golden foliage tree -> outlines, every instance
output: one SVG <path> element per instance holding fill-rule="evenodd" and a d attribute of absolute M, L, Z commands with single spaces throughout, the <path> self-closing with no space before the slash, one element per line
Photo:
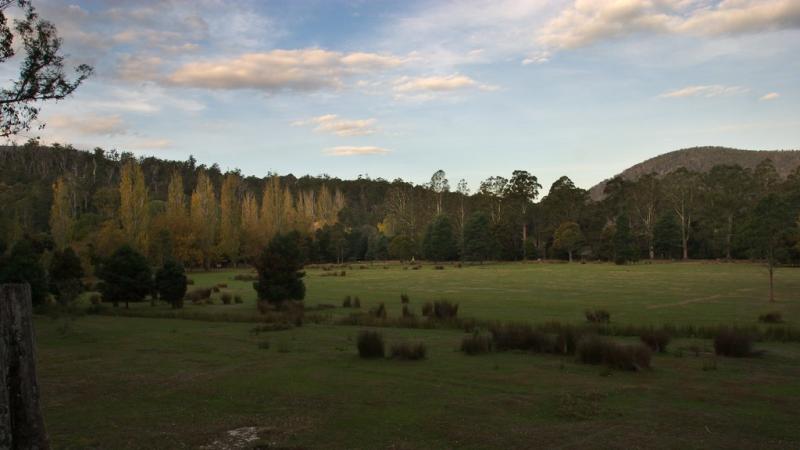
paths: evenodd
<path fill-rule="evenodd" d="M 240 195 L 241 187 L 241 179 L 238 173 L 233 172 L 226 174 L 222 187 L 220 197 L 220 243 L 219 245 L 221 253 L 228 256 L 235 266 L 240 257 L 241 237 L 241 223 L 242 219 L 241 210 L 241 199 Z"/>
<path fill-rule="evenodd" d="M 123 232 L 128 242 L 139 251 L 143 253 L 147 251 L 147 232 L 149 219 L 148 200 L 148 195 L 143 172 L 140 166 L 135 160 L 131 159 L 122 166 L 119 188 L 120 198 L 120 205 L 119 216 Z"/>
<path fill-rule="evenodd" d="M 198 173 L 196 185 L 191 197 L 191 223 L 195 233 L 199 252 L 202 254 L 203 266 L 207 268 L 212 257 L 212 252 L 216 237 L 218 221 L 217 204 L 215 190 L 212 182 L 204 170 Z"/>
<path fill-rule="evenodd" d="M 63 248 L 69 245 L 72 239 L 75 222 L 75 213 L 73 204 L 73 196 L 74 188 L 69 180 L 64 177 L 59 177 L 53 185 L 53 201 L 51 206 L 49 223 L 51 228 L 51 232 L 57 248 Z"/>

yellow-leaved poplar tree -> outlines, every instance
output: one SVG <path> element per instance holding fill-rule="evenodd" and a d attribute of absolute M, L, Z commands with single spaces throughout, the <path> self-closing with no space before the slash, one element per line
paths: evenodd
<path fill-rule="evenodd" d="M 149 224 L 148 194 L 143 172 L 140 166 L 134 159 L 130 159 L 122 166 L 119 186 L 120 200 L 119 216 L 123 232 L 129 244 L 133 246 L 136 250 L 144 254 L 147 249 L 147 231 Z"/>

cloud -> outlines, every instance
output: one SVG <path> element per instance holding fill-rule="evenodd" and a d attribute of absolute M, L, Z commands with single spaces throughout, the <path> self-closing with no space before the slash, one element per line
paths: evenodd
<path fill-rule="evenodd" d="M 125 147 L 130 149 L 139 150 L 160 150 L 172 147 L 173 144 L 171 140 L 167 139 L 158 139 L 160 138 L 150 139 L 145 138 L 143 139 L 136 139 L 126 144 Z"/>
<path fill-rule="evenodd" d="M 381 155 L 390 153 L 390 150 L 384 148 L 373 146 L 335 146 L 337 147 L 326 148 L 323 152 L 330 156 L 349 156 L 372 155 Z"/>
<path fill-rule="evenodd" d="M 780 94 L 776 92 L 771 92 L 766 94 L 761 97 L 760 98 L 761 101 L 770 101 L 778 99 L 780 96 Z"/>
<path fill-rule="evenodd" d="M 334 114 L 328 114 L 305 120 L 292 122 L 292 126 L 297 126 L 316 125 L 314 131 L 320 133 L 331 133 L 340 136 L 360 136 L 374 134 L 377 130 L 375 126 L 376 118 L 351 120 L 342 118 Z"/>
<path fill-rule="evenodd" d="M 738 86 L 712 85 L 696 85 L 694 86 L 688 86 L 663 93 L 658 96 L 660 98 L 674 98 L 697 97 L 712 98 L 710 97 L 728 96 L 746 93 L 750 90 L 744 87 Z"/>
<path fill-rule="evenodd" d="M 800 28 L 800 2 L 793 0 L 723 0 L 715 4 L 702 1 L 682 0 L 618 0 L 608 1 L 576 0 L 572 5 L 562 10 L 556 17 L 545 23 L 536 36 L 536 41 L 548 53 L 587 46 L 602 41 L 640 33 L 661 34 L 685 34 L 699 36 L 721 36 L 763 32 L 784 29 Z"/>
<path fill-rule="evenodd" d="M 55 115 L 46 120 L 47 127 L 57 130 L 84 135 L 100 135 L 113 136 L 127 133 L 127 129 L 121 117 L 117 115 L 102 116 L 93 114 L 89 114 L 81 117 L 77 117 L 72 115 Z"/>
<path fill-rule="evenodd" d="M 394 87 L 395 92 L 402 93 L 431 92 L 444 92 L 472 88 L 476 88 L 484 90 L 497 90 L 496 86 L 481 84 L 469 77 L 459 74 L 447 75 L 449 76 L 403 77 L 395 80 Z"/>
<path fill-rule="evenodd" d="M 327 88 L 340 88 L 343 84 L 343 78 L 354 74 L 375 72 L 392 69 L 403 64 L 403 59 L 395 56 L 360 52 L 348 54 L 316 48 L 291 50 L 273 50 L 268 52 L 248 53 L 236 57 L 187 63 L 180 67 L 167 77 L 167 82 L 174 85 L 210 89 L 253 89 L 271 92 L 284 91 L 311 91 Z"/>

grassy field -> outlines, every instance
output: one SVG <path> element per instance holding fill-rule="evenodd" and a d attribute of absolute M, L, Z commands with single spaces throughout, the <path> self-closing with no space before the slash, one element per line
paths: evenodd
<path fill-rule="evenodd" d="M 711 340 L 675 339 L 668 354 L 654 356 L 651 371 L 625 372 L 578 364 L 573 357 L 509 352 L 469 357 L 458 351 L 463 331 L 380 328 L 389 343 L 416 339 L 428 345 L 428 358 L 422 361 L 359 360 L 354 346 L 359 327 L 309 324 L 289 330 L 252 334 L 254 324 L 99 316 L 55 319 L 41 316 L 36 319 L 40 379 L 46 423 L 55 448 L 237 448 L 228 431 L 257 434 L 250 446 L 275 448 L 799 448 L 800 440 L 796 406 L 800 403 L 800 344 L 761 342 L 755 346 L 766 353 L 759 358 L 715 358 Z M 360 295 L 365 308 L 384 300 L 392 314 L 399 314 L 399 292 L 407 292 L 416 311 L 424 301 L 445 298 L 461 303 L 460 315 L 488 319 L 583 321 L 584 308 L 608 308 L 614 322 L 699 324 L 734 323 L 754 324 L 758 314 L 778 309 L 792 325 L 799 321 L 800 269 L 779 270 L 777 304 L 766 302 L 764 269 L 755 265 L 689 263 L 620 267 L 609 265 L 513 264 L 458 268 L 405 270 L 400 266 L 347 269 L 346 277 L 323 276 L 324 270 L 309 269 L 307 305 L 340 303 L 343 295 Z M 231 280 L 237 272 L 191 273 L 197 287 L 223 283 L 246 299 L 242 305 L 187 305 L 186 311 L 256 315 L 251 283 Z M 132 307 L 152 311 L 166 307 L 141 304 Z M 331 314 L 344 315 L 348 311 L 337 307 Z"/>
<path fill-rule="evenodd" d="M 460 316 L 497 320 L 582 322 L 585 309 L 604 308 L 611 312 L 613 322 L 640 324 L 754 324 L 761 313 L 779 310 L 789 324 L 800 324 L 800 268 L 787 268 L 776 271 L 776 304 L 768 303 L 766 269 L 757 264 L 698 263 L 649 264 L 619 266 L 608 264 L 504 264 L 463 267 L 445 266 L 445 270 L 434 270 L 433 265 L 427 265 L 419 270 L 405 270 L 399 265 L 352 265 L 344 277 L 324 276 L 330 272 L 315 268 L 307 270 L 307 305 L 328 304 L 340 306 L 344 295 L 359 296 L 365 309 L 384 301 L 391 316 L 400 314 L 400 293 L 408 293 L 416 313 L 424 302 L 446 299 L 460 303 Z M 222 312 L 235 315 L 258 316 L 252 282 L 233 280 L 236 275 L 247 271 L 221 271 L 189 274 L 195 283 L 192 289 L 223 283 L 228 285 L 227 291 L 240 295 L 246 301 L 240 305 L 222 305 L 217 297 L 215 305 L 186 305 L 185 312 L 214 314 Z M 342 315 L 350 312 L 340 308 L 330 313 Z M 153 309 L 147 303 L 135 307 Z M 169 309 L 163 305 L 156 308 Z"/>

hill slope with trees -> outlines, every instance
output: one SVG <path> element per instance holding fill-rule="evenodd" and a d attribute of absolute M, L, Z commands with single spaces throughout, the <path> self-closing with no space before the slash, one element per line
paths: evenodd
<path fill-rule="evenodd" d="M 664 175 L 682 167 L 694 172 L 707 173 L 716 165 L 737 165 L 747 169 L 753 169 L 760 163 L 766 159 L 770 159 L 781 177 L 785 178 L 800 165 L 800 150 L 745 150 L 723 147 L 695 147 L 670 152 L 659 155 L 632 166 L 616 176 L 633 181 L 646 174 L 655 173 L 659 175 Z M 605 185 L 609 180 L 605 180 L 589 189 L 592 200 L 599 200 L 603 198 Z"/>

